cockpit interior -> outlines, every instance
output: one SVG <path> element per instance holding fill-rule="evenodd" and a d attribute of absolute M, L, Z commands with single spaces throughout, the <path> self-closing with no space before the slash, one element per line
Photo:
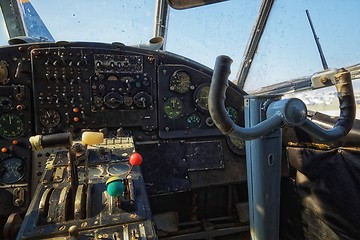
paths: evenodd
<path fill-rule="evenodd" d="M 93 41 L 52 41 L 42 30 L 40 35 L 25 34 L 40 29 L 43 22 L 26 32 L 27 17 L 22 11 L 30 1 L 3 0 L 0 4 L 10 41 L 0 47 L 0 239 L 260 239 L 359 239 L 360 191 L 360 123 L 357 108 L 360 104 L 356 79 L 359 75 L 360 65 L 343 65 L 319 71 L 309 76 L 261 87 L 260 91 L 248 91 L 243 87 L 251 64 L 246 60 L 254 57 L 274 1 L 260 1 L 256 29 L 252 33 L 236 81 L 229 81 L 232 59 L 223 55 L 213 60 L 213 66 L 209 67 L 191 58 L 164 49 L 166 41 L 166 24 L 155 24 L 158 33 L 146 44 L 130 45 L 115 41 L 111 43 Z M 156 0 L 155 23 L 166 22 L 170 11 L 198 10 L 235 1 L 200 1 Z M 309 100 L 290 94 L 302 94 L 305 89 L 310 91 L 321 89 L 332 89 L 337 112 L 331 114 L 310 110 Z"/>

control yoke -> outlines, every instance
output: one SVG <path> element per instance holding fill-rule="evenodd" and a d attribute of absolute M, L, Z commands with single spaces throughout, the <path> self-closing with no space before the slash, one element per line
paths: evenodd
<path fill-rule="evenodd" d="M 276 129 L 285 125 L 294 127 L 297 126 L 315 138 L 321 141 L 333 141 L 346 135 L 352 128 L 356 113 L 355 102 L 350 73 L 346 69 L 341 69 L 335 76 L 337 93 L 340 107 L 340 116 L 332 129 L 327 130 L 322 128 L 307 118 L 307 109 L 302 100 L 295 98 L 281 100 L 270 103 L 266 111 L 266 120 L 263 121 L 252 127 L 244 128 L 237 126 L 228 115 L 225 108 L 226 90 L 229 85 L 228 80 L 232 59 L 227 56 L 221 55 L 217 57 L 212 78 L 209 95 L 209 112 L 215 124 L 222 133 L 230 137 L 248 140 L 255 139 L 265 135 Z"/>
<path fill-rule="evenodd" d="M 279 221 L 280 197 L 281 159 L 281 133 L 280 128 L 284 126 L 298 127 L 320 141 L 332 141 L 346 135 L 352 127 L 355 116 L 355 103 L 353 89 L 349 72 L 342 68 L 335 76 L 336 85 L 340 106 L 340 116 L 332 129 L 327 130 L 320 127 L 307 118 L 307 109 L 302 100 L 295 98 L 279 100 L 279 96 L 250 96 L 245 99 L 245 128 L 236 125 L 230 118 L 225 109 L 226 91 L 229 85 L 228 80 L 232 59 L 226 56 L 219 56 L 216 60 L 209 95 L 208 105 L 210 114 L 215 124 L 222 133 L 232 138 L 249 140 L 246 145 L 246 158 L 249 202 L 249 212 L 251 235 L 253 240 L 274 239 L 279 239 Z M 272 135 L 268 135 L 271 131 Z"/>

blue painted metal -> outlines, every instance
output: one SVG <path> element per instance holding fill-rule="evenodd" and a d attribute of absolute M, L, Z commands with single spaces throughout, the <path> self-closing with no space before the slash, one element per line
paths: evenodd
<path fill-rule="evenodd" d="M 51 34 L 42 20 L 29 0 L 22 0 L 21 2 L 20 9 L 25 27 L 26 34 L 28 37 L 32 37 L 40 40 L 41 41 L 46 41 L 53 42 L 55 41 Z"/>
<path fill-rule="evenodd" d="M 280 201 L 281 156 L 281 147 L 282 141 L 281 136 L 282 128 L 277 128 L 272 132 L 260 138 L 246 142 L 247 170 L 249 201 L 250 229 L 252 238 L 254 240 L 275 239 L 279 239 L 279 223 Z M 254 126 L 266 119 L 266 113 L 264 105 L 277 100 L 276 97 L 266 96 L 259 98 L 251 96 L 245 99 L 245 127 L 249 128 Z"/>

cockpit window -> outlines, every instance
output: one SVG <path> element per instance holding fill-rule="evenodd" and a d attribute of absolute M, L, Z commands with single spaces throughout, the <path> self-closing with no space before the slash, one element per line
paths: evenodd
<path fill-rule="evenodd" d="M 332 116 L 337 117 L 340 113 L 339 106 L 339 102 L 336 91 L 335 86 L 331 86 L 331 87 L 320 89 L 315 90 L 311 90 L 285 95 L 284 98 L 298 98 L 302 100 L 306 105 L 308 110 L 316 112 L 320 112 Z M 360 80 L 358 79 L 352 81 L 353 86 L 355 99 L 356 109 L 356 113 L 355 118 L 360 120 Z"/>
<path fill-rule="evenodd" d="M 122 0 L 70 0 L 54 1 L 32 0 L 31 2 L 56 41 L 64 40 L 69 41 L 80 41 L 105 42 L 109 43 L 114 42 L 121 42 L 127 45 L 133 45 L 141 43 L 145 43 L 152 37 L 153 33 L 154 12 L 155 6 L 155 0 L 134 0 L 130 1 Z"/>
<path fill-rule="evenodd" d="M 249 92 L 256 90 L 262 87 L 304 76 L 309 76 L 316 72 L 323 70 L 322 65 L 305 11 L 308 8 L 311 18 L 328 64 L 329 68 L 340 68 L 360 63 L 360 53 L 359 49 L 360 45 L 358 39 L 360 35 L 360 30 L 356 25 L 360 20 L 360 16 L 354 9 L 360 9 L 360 1 L 347 1 L 345 5 L 342 0 L 297 1 L 278 0 L 274 2 L 273 8 L 271 12 L 264 32 L 245 83 L 244 89 Z"/>
<path fill-rule="evenodd" d="M 207 66 L 213 69 L 216 56 L 224 54 L 230 56 L 234 60 L 231 71 L 230 80 L 234 80 L 236 76 L 246 46 L 251 32 L 259 12 L 261 1 L 247 0 L 245 1 L 228 1 L 192 9 L 182 10 L 178 10 L 170 9 L 166 50 L 182 55 L 186 56 Z"/>
<path fill-rule="evenodd" d="M 6 45 L 8 40 L 8 34 L 6 28 L 5 23 L 4 21 L 0 21 L 1 22 L 0 25 L 0 46 L 2 45 Z M 4 19 L 1 9 L 0 10 L 0 18 L 1 20 Z"/>

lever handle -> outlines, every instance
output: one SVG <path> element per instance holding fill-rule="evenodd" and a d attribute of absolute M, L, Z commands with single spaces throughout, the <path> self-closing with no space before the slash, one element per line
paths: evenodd
<path fill-rule="evenodd" d="M 226 90 L 229 86 L 228 81 L 228 77 L 230 74 L 230 68 L 232 61 L 230 57 L 222 55 L 217 57 L 211 82 L 208 101 L 209 109 L 210 114 L 215 124 L 222 133 L 231 137 L 236 138 L 240 138 L 245 140 L 249 140 L 258 138 L 269 133 L 282 125 L 282 121 L 281 116 L 277 115 L 273 115 L 269 118 L 253 127 L 249 128 L 243 128 L 236 125 L 231 119 L 228 115 L 225 108 Z"/>

